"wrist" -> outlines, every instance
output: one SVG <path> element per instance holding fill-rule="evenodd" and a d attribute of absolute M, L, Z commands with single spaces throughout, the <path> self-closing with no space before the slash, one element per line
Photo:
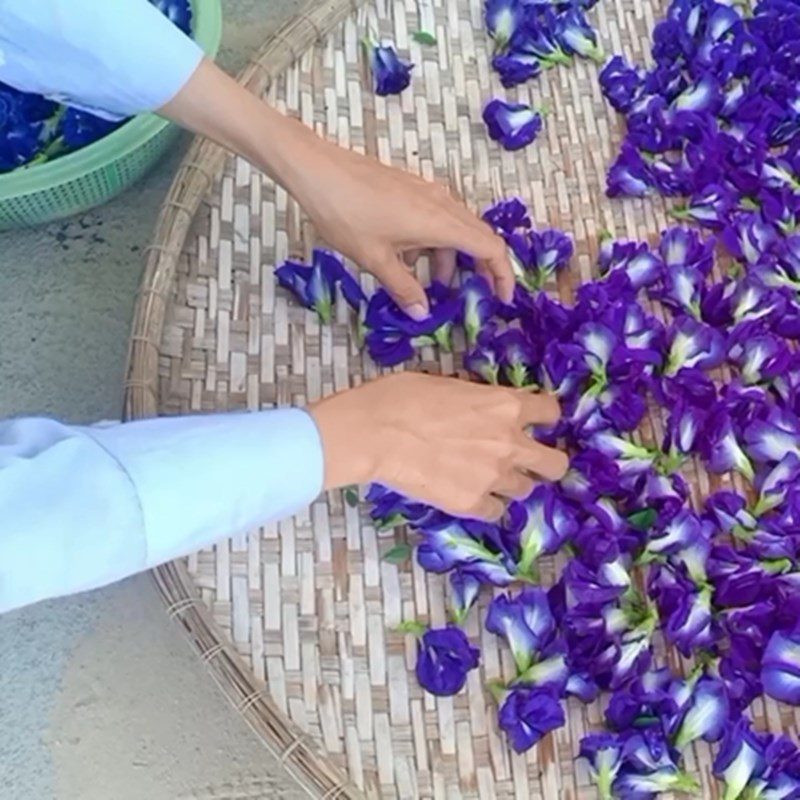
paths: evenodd
<path fill-rule="evenodd" d="M 308 411 L 316 424 L 322 444 L 324 464 L 324 486 L 326 490 L 344 486 L 366 484 L 375 481 L 379 472 L 379 437 L 376 431 L 371 430 L 370 416 L 361 403 L 353 402 L 359 390 L 355 389 L 329 397 L 309 407 Z"/>

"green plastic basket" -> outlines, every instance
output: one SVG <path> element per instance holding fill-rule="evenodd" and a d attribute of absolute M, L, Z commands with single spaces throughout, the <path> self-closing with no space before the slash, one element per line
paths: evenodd
<path fill-rule="evenodd" d="M 177 126 L 153 114 L 141 114 L 112 133 L 91 145 L 50 162 L 35 165 L 0 176 L 0 231 L 31 226 L 77 214 L 106 202 L 129 187 L 150 170 L 176 140 L 180 132 Z M 194 38 L 209 56 L 215 57 L 221 40 L 222 18 L 220 0 L 192 0 L 194 16 Z"/>

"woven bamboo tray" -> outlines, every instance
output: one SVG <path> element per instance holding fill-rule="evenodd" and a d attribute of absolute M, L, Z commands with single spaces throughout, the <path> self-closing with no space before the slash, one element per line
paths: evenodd
<path fill-rule="evenodd" d="M 593 798 L 597 794 L 576 754 L 582 734 L 602 723 L 602 703 L 585 706 L 570 700 L 568 723 L 525 755 L 514 755 L 497 730 L 494 703 L 484 687 L 489 679 L 512 673 L 508 655 L 495 637 L 481 630 L 487 597 L 466 628 L 482 650 L 482 663 L 458 697 L 437 699 L 424 694 L 414 678 L 414 641 L 392 630 L 403 618 L 445 623 L 445 582 L 410 563 L 396 567 L 380 558 L 406 532 L 377 532 L 365 512 L 349 507 L 338 492 L 317 501 L 306 513 L 158 569 L 155 574 L 170 615 L 183 626 L 220 687 L 268 747 L 277 752 L 298 781 L 315 797 L 482 798 Z M 595 64 L 578 60 L 505 94 L 489 67 L 490 44 L 483 28 L 481 0 L 371 0 L 367 2 L 312 3 L 267 43 L 240 77 L 241 83 L 335 142 L 450 186 L 474 210 L 501 198 L 519 194 L 529 205 L 538 225 L 562 228 L 574 236 L 577 251 L 570 270 L 548 289 L 567 302 L 575 285 L 591 278 L 600 231 L 654 243 L 668 221 L 662 199 L 608 201 L 603 192 L 605 171 L 619 143 L 622 123 L 600 95 Z M 127 417 L 302 404 L 376 376 L 378 369 L 358 349 L 346 307 L 339 307 L 333 325 L 325 326 L 276 287 L 272 270 L 288 257 L 307 257 L 316 242 L 313 229 L 287 194 L 245 163 L 207 142 L 197 140 L 184 161 L 160 217 L 135 314 L 127 392 Z M 658 0 L 604 0 L 590 13 L 606 49 L 647 63 L 650 31 L 662 12 Z M 551 110 L 539 142 L 517 153 L 506 153 L 488 139 L 480 115 L 486 99 L 504 94 Z M 399 97 L 375 97 L 358 40 L 368 32 L 393 40 L 416 65 L 412 87 Z M 702 743 L 687 754 L 687 764 L 702 783 L 702 797 L 719 797 L 708 747 Z M 797 731 L 793 712 L 760 700 L 752 708 L 758 726 Z M 418 366 L 429 371 L 458 372 L 461 344 L 453 355 L 425 349 Z M 692 483 L 700 497 L 721 483 L 697 472 Z M 418 28 L 436 34 L 437 47 L 421 47 L 410 38 Z M 658 417 L 645 426 L 644 438 L 661 437 Z M 560 565 L 552 562 L 543 571 L 551 581 Z M 680 658 L 668 652 L 664 660 L 680 670 Z"/>

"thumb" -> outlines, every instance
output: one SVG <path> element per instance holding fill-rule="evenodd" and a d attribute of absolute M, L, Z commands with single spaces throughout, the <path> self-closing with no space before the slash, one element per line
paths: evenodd
<path fill-rule="evenodd" d="M 407 265 L 401 260 L 397 254 L 393 253 L 386 257 L 370 271 L 378 278 L 395 301 L 411 318 L 417 321 L 423 321 L 429 314 L 429 303 L 424 290 Z"/>

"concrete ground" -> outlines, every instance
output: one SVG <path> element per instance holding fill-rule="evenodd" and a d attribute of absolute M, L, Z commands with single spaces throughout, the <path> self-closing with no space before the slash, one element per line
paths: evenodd
<path fill-rule="evenodd" d="M 11 800 L 225 800 L 298 798 L 302 795 L 221 696 L 177 629 L 167 618 L 149 576 L 144 575 L 104 590 L 0 616 L 0 798 Z M 142 268 L 142 250 L 149 242 L 158 209 L 181 155 L 178 151 L 135 188 L 106 207 L 81 217 L 37 230 L 0 235 L 0 417 L 43 413 L 78 423 L 119 417 L 129 323 Z M 232 72 L 242 66 L 253 49 L 300 4 L 295 0 L 223 0 L 226 25 L 221 62 Z"/>

